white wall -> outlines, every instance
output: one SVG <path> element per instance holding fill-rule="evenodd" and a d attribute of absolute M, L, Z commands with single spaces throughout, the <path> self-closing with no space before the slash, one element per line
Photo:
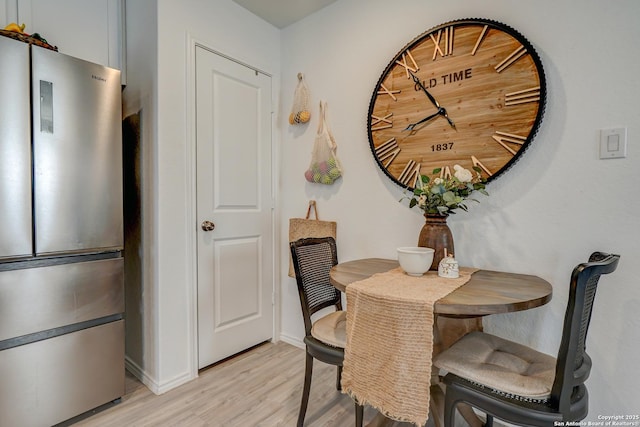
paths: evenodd
<path fill-rule="evenodd" d="M 553 302 L 536 310 L 485 318 L 485 330 L 524 342 L 552 355 L 558 349 L 571 269 L 596 249 L 622 254 L 619 270 L 601 280 L 587 344 L 594 365 L 588 385 L 591 396 L 589 419 L 596 420 L 597 415 L 637 414 L 640 402 L 637 386 L 640 379 L 640 316 L 636 314 L 640 296 L 635 264 L 640 257 L 640 168 L 639 71 L 640 2 L 633 0 L 572 2 L 568 1 L 452 0 L 445 2 L 433 0 L 341 0 L 282 31 L 282 118 L 281 221 L 282 339 L 299 343 L 303 330 L 295 281 L 287 276 L 287 218 L 305 215 L 307 200 L 316 198 L 322 219 L 337 220 L 340 261 L 366 257 L 395 257 L 395 247 L 415 244 L 423 219 L 418 212 L 398 202 L 403 192 L 386 178 L 373 161 L 366 134 L 366 114 L 376 81 L 392 57 L 410 40 L 437 24 L 458 18 L 483 17 L 498 20 L 521 31 L 537 49 L 546 70 L 548 95 L 545 116 L 537 137 L 516 166 L 487 187 L 491 197 L 448 220 L 456 241 L 456 256 L 464 266 L 536 274 L 554 284 Z M 320 99 L 329 101 L 328 115 L 345 171 L 342 181 L 332 186 L 306 183 L 303 175 L 309 161 L 317 123 L 317 104 Z M 310 87 L 315 115 L 305 128 L 286 124 L 298 72 L 303 72 Z M 628 127 L 628 155 L 626 159 L 598 160 L 599 128 Z"/>
<path fill-rule="evenodd" d="M 17 20 L 18 11 L 17 10 L 17 0 L 0 0 L 0 28 L 4 28 L 8 24 Z"/>
<path fill-rule="evenodd" d="M 124 98 L 126 113 L 142 110 L 143 190 L 143 223 L 144 276 L 139 307 L 143 314 L 137 329 L 144 332 L 137 346 L 129 339 L 128 362 L 153 392 L 161 393 L 197 376 L 195 292 L 194 194 L 195 152 L 193 129 L 193 47 L 196 42 L 271 74 L 275 83 L 273 93 L 280 93 L 280 32 L 230 0 L 186 0 L 179 2 L 168 0 L 130 0 L 126 5 L 128 60 L 128 83 Z"/>

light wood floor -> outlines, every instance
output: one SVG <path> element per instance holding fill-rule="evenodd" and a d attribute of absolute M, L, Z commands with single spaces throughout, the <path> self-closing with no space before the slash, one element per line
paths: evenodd
<path fill-rule="evenodd" d="M 73 426 L 99 427 L 186 426 L 190 427 L 211 426 L 247 427 L 260 426 L 295 426 L 299 408 L 304 371 L 304 350 L 285 343 L 266 343 L 240 355 L 200 372 L 199 378 L 159 396 L 154 394 L 134 378 L 128 375 L 126 393 L 119 404 L 78 423 Z M 304 426 L 329 426 L 333 427 L 352 426 L 356 423 L 353 401 L 335 389 L 336 368 L 315 360 L 310 399 Z M 365 424 L 375 416 L 375 410 L 365 407 Z"/>

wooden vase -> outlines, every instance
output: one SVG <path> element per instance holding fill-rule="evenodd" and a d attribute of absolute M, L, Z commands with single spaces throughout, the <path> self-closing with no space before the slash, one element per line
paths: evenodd
<path fill-rule="evenodd" d="M 430 270 L 438 270 L 439 263 L 445 255 L 445 248 L 447 254 L 454 254 L 454 242 L 452 233 L 447 224 L 447 220 L 448 216 L 444 216 L 435 214 L 424 214 L 426 221 L 421 230 L 418 241 L 418 246 L 432 248 L 435 250 L 432 264 Z"/>

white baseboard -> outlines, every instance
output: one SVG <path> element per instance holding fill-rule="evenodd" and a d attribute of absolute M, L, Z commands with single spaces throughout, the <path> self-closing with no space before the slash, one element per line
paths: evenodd
<path fill-rule="evenodd" d="M 125 368 L 139 380 L 148 388 L 155 394 L 158 394 L 159 387 L 156 381 L 149 376 L 141 367 L 134 362 L 127 356 L 125 356 Z"/>
<path fill-rule="evenodd" d="M 155 394 L 159 395 L 188 382 L 196 378 L 187 373 L 177 377 L 172 380 L 162 384 L 160 384 L 138 365 L 125 355 L 125 368 L 137 378 L 151 391 Z"/>
<path fill-rule="evenodd" d="M 299 348 L 304 349 L 305 349 L 305 345 L 301 339 L 300 338 L 281 333 L 279 339 L 280 340 L 284 342 Z"/>

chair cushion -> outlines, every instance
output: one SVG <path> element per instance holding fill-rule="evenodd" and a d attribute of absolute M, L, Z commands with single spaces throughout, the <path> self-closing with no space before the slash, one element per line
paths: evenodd
<path fill-rule="evenodd" d="M 437 367 L 473 382 L 487 386 L 499 392 L 536 399 L 544 399 L 550 396 L 555 374 L 556 359 L 549 355 L 539 352 L 529 347 L 482 332 L 471 332 L 436 357 L 433 362 Z"/>
<path fill-rule="evenodd" d="M 311 335 L 318 340 L 335 347 L 344 348 L 346 345 L 346 312 L 341 310 L 330 313 L 315 321 L 312 327 Z"/>

